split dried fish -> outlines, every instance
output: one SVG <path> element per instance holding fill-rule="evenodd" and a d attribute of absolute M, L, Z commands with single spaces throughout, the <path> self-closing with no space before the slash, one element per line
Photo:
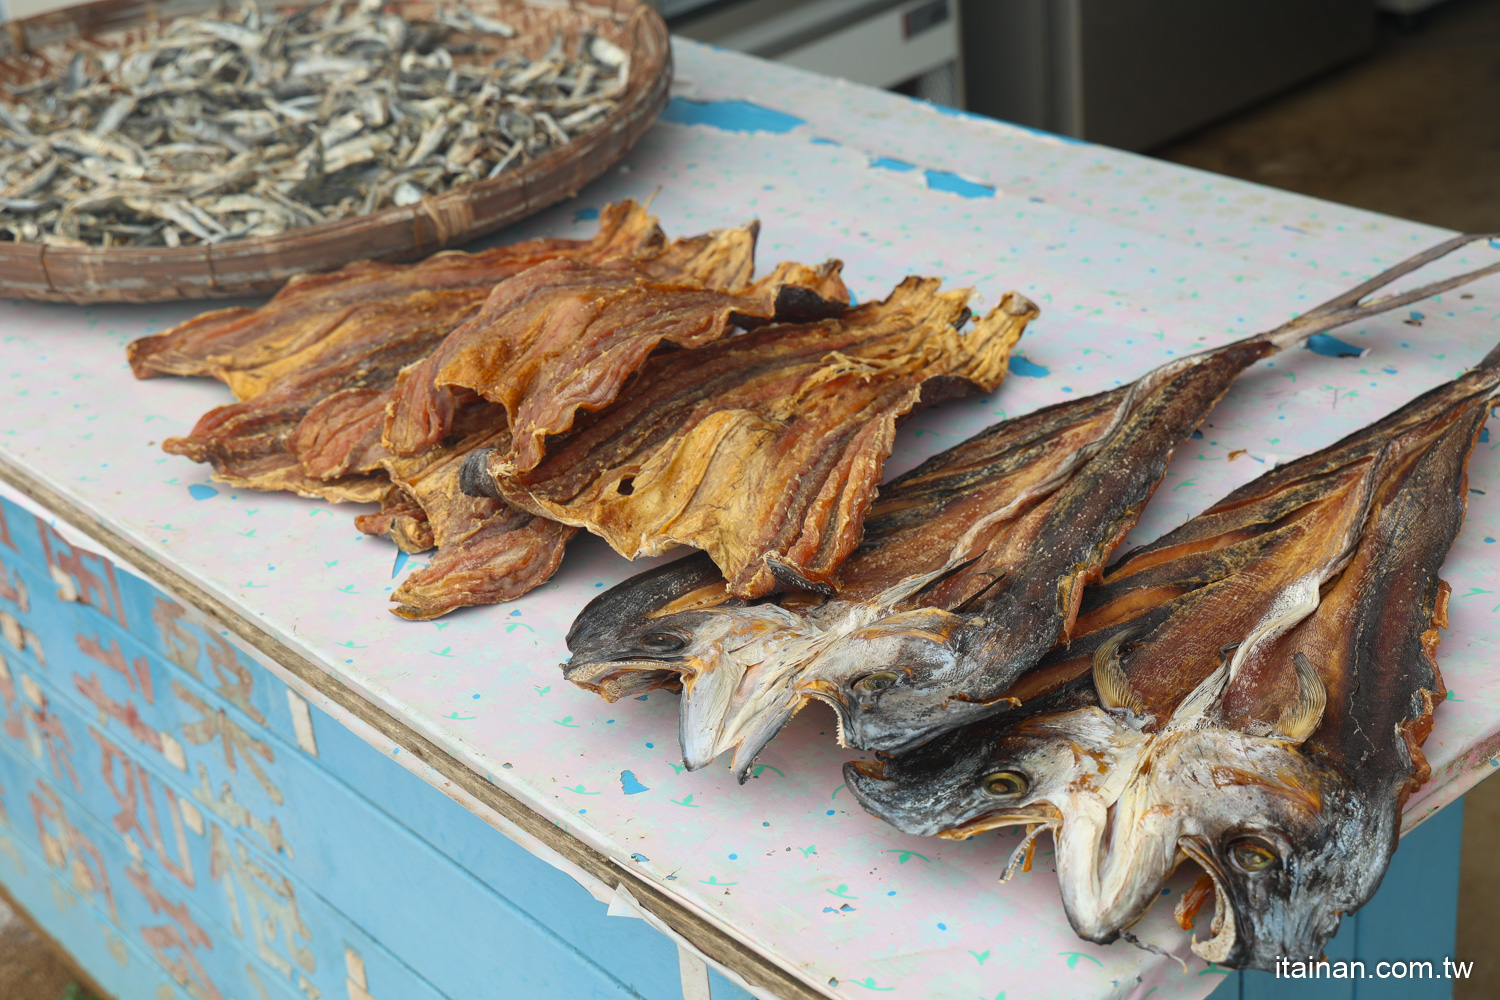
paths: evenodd
<path fill-rule="evenodd" d="M 795 596 L 798 609 L 730 603 L 731 591 L 707 592 L 680 613 L 671 602 L 691 595 L 660 593 L 661 577 L 629 580 L 581 611 L 569 640 L 573 654 L 564 676 L 609 696 L 633 686 L 623 673 L 682 675 L 681 737 L 688 766 L 698 767 L 733 748 L 733 771 L 743 779 L 761 749 L 788 718 L 815 697 L 834 708 L 845 745 L 894 752 L 1008 707 L 1011 686 L 1057 643 L 1073 636 L 1082 590 L 1137 519 L 1173 452 L 1249 364 L 1327 329 L 1429 296 L 1500 268 L 1500 263 L 1361 305 L 1363 298 L 1424 264 L 1480 237 L 1460 237 L 1428 250 L 1277 329 L 1164 365 L 1127 386 L 1002 422 L 889 484 L 872 510 L 865 545 L 844 564 L 833 598 Z M 638 586 L 669 600 L 643 621 L 628 591 Z"/>
<path fill-rule="evenodd" d="M 0 239 L 60 246 L 178 246 L 274 235 L 294 228 L 402 205 L 517 168 L 595 128 L 617 104 L 629 81 L 630 55 L 610 41 L 586 29 L 570 47 L 559 33 L 541 58 L 530 60 L 506 41 L 517 34 L 505 21 L 460 7 L 439 11 L 434 21 L 406 20 L 376 0 L 333 0 L 292 12 L 259 9 L 253 2 L 232 7 L 221 17 L 194 16 L 150 24 L 121 48 L 47 49 L 38 54 L 64 70 L 35 84 L 9 88 L 8 101 L 0 101 Z"/>
<path fill-rule="evenodd" d="M 1185 857 L 1203 867 L 1209 884 L 1197 901 L 1179 905 L 1179 922 L 1190 928 L 1198 905 L 1216 899 L 1210 935 L 1191 944 L 1198 956 L 1227 967 L 1271 969 L 1280 956 L 1319 954 L 1347 915 L 1372 897 L 1394 851 L 1401 804 L 1430 774 L 1421 749 L 1445 690 L 1434 655 L 1446 616 L 1447 589 L 1437 576 L 1465 515 L 1467 461 L 1500 392 L 1499 347 L 1468 374 L 1435 389 L 1369 428 L 1248 483 L 1193 520 L 1121 560 L 1084 601 L 1092 634 L 1050 655 L 1037 672 L 1078 678 L 1014 712 L 954 731 L 903 755 L 845 766 L 847 784 L 865 808 L 907 832 L 961 839 L 1009 825 L 1053 832 L 1063 904 L 1077 933 L 1100 944 L 1125 935 L 1162 892 L 1162 884 Z"/>
<path fill-rule="evenodd" d="M 1038 309 L 1013 291 L 969 327 L 971 289 L 940 290 L 940 279 L 910 277 L 884 298 L 816 322 L 776 324 L 692 350 L 665 353 L 646 358 L 632 392 L 610 407 L 569 417 L 570 430 L 527 459 L 529 423 L 517 420 L 512 455 L 490 455 L 483 471 L 493 491 L 525 510 L 587 528 L 630 559 L 685 544 L 706 550 L 724 571 L 730 593 L 751 599 L 788 587 L 829 590 L 841 564 L 854 549 L 900 422 L 920 403 L 995 390 L 1005 375 L 1010 351 Z"/>

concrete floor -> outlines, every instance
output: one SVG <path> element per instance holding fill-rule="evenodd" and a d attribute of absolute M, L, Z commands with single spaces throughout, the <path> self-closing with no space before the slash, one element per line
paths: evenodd
<path fill-rule="evenodd" d="M 1154 152 L 1164 159 L 1342 203 L 1461 230 L 1500 230 L 1500 0 L 1449 0 L 1405 32 L 1386 24 L 1375 51 L 1348 66 Z M 1500 955 L 1491 942 L 1494 927 L 1500 927 L 1500 781 L 1490 780 L 1466 797 L 1457 959 L 1476 962 L 1474 979 L 1455 985 L 1455 1000 L 1500 997 Z M 76 987 L 66 962 L 0 900 L 0 998 L 7 1000 L 59 1000 Z"/>
<path fill-rule="evenodd" d="M 1353 64 L 1155 151 L 1163 159 L 1380 212 L 1468 232 L 1500 230 L 1500 0 L 1449 0 L 1401 31 L 1393 21 L 1384 25 L 1376 49 Z M 1492 940 L 1500 922 L 1500 780 L 1485 781 L 1466 796 L 1456 959 L 1476 962 L 1474 979 L 1454 984 L 1454 1000 L 1500 998 L 1500 954 Z"/>
<path fill-rule="evenodd" d="M 1175 162 L 1347 204 L 1461 230 L 1500 231 L 1500 4 L 1492 0 L 1449 0 L 1418 21 L 1415 29 L 1404 33 L 1385 23 L 1376 50 L 1353 64 L 1159 150 L 1155 154 Z"/>
<path fill-rule="evenodd" d="M 4 1000 L 87 1000 L 90 995 L 79 986 L 71 966 L 50 941 L 38 933 L 12 909 L 4 898 L 0 898 L 0 997 Z"/>

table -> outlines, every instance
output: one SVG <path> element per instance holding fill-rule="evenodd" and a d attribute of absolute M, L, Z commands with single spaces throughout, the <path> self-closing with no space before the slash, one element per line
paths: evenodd
<path fill-rule="evenodd" d="M 0 787 L 0 882 L 108 988 L 123 998 L 466 997 L 1021 997 L 1206 996 L 1228 975 L 1191 957 L 1164 904 L 1137 931 L 1189 960 L 1077 940 L 1063 917 L 1047 859 L 1006 887 L 993 884 L 1015 840 L 1001 836 L 956 843 L 905 836 L 864 814 L 842 787 L 830 716 L 810 708 L 774 742 L 744 788 L 721 766 L 690 775 L 677 763 L 675 697 L 659 693 L 613 705 L 561 682 L 566 627 L 585 599 L 638 570 L 589 537 L 574 544 L 556 578 L 521 601 L 416 624 L 389 615 L 383 601 L 401 573 L 422 563 L 351 527 L 352 508 L 230 489 L 157 445 L 229 397 L 218 383 L 130 378 L 123 345 L 195 313 L 196 306 L 69 307 L 11 302 L 0 305 L 0 625 L 5 625 Z M 1446 235 L 1442 231 L 1010 126 L 677 40 L 678 78 L 669 110 L 620 167 L 573 199 L 499 236 L 589 235 L 600 206 L 621 197 L 647 198 L 673 235 L 761 218 L 761 263 L 838 255 L 861 302 L 917 271 L 980 289 L 988 303 L 1017 288 L 1043 307 L 996 394 L 931 410 L 906 423 L 887 471 L 893 475 L 1000 418 L 1117 384 L 1172 356 L 1272 326 Z M 1500 339 L 1500 280 L 1493 278 L 1285 355 L 1245 375 L 1178 455 L 1129 544 L 1155 537 L 1276 462 L 1326 444 L 1455 374 Z M 1455 592 L 1440 660 L 1451 694 L 1426 745 L 1434 776 L 1406 809 L 1410 831 L 1500 764 L 1500 682 L 1492 669 L 1500 642 L 1500 436 L 1475 452 L 1469 518 L 1444 571 Z M 1426 857 L 1397 879 L 1438 902 L 1429 926 L 1451 951 L 1454 862 L 1457 808 L 1434 822 Z M 1415 957 L 1412 930 L 1387 958 Z M 1445 266 L 1474 266 L 1483 247 Z M 1223 986 L 1253 995 L 1255 979 Z"/>

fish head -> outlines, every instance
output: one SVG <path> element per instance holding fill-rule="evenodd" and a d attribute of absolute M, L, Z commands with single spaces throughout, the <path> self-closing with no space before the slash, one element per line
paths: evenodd
<path fill-rule="evenodd" d="M 707 633 L 712 630 L 706 610 L 741 604 L 728 597 L 718 570 L 704 553 L 700 553 L 635 575 L 594 598 L 576 617 L 565 639 L 572 656 L 562 667 L 566 680 L 599 693 L 611 701 L 676 683 L 684 672 L 692 672 L 694 661 L 711 655 L 713 640 Z"/>
<path fill-rule="evenodd" d="M 963 840 L 990 830 L 1014 826 L 1042 826 L 1056 830 L 1082 808 L 1102 809 L 1116 789 L 1121 758 L 1127 758 L 1140 735 L 1094 705 L 1040 712 L 1019 720 L 1004 715 L 990 722 L 948 733 L 903 754 L 847 763 L 843 771 L 849 788 L 865 809 L 907 833 Z"/>
<path fill-rule="evenodd" d="M 1289 740 L 1212 727 L 1174 739 L 1155 753 L 1150 775 L 1139 775 L 1122 798 L 1114 818 L 1160 815 L 1161 822 L 1144 824 L 1107 846 L 1108 855 L 1161 857 L 1170 854 L 1196 862 L 1213 881 L 1215 904 L 1209 937 L 1192 941 L 1195 954 L 1226 967 L 1272 969 L 1281 957 L 1319 956 L 1336 932 L 1342 915 L 1362 905 L 1377 889 L 1396 835 L 1395 796 L 1373 797 L 1355 786 L 1329 761 Z M 1160 872 L 1140 871 L 1120 880 L 1139 880 L 1143 895 L 1139 913 L 1159 891 Z M 1122 925 L 1138 917 L 1122 905 L 1112 919 Z M 1114 859 L 1105 856 L 1101 867 L 1107 871 Z"/>
<path fill-rule="evenodd" d="M 801 670 L 795 686 L 803 696 L 821 699 L 833 708 L 838 718 L 840 743 L 848 747 L 898 753 L 929 740 L 933 735 L 992 713 L 995 702 L 971 699 L 960 693 L 971 670 L 963 648 L 963 637 L 973 627 L 969 618 L 932 607 L 887 614 L 837 635 Z"/>
<path fill-rule="evenodd" d="M 701 554 L 639 574 L 599 596 L 580 613 L 566 639 L 573 657 L 563 666 L 565 679 L 614 700 L 665 687 L 680 687 L 679 732 L 685 766 L 696 771 L 730 749 L 737 750 L 733 766 L 741 782 L 748 777 L 754 758 L 802 702 L 781 680 L 812 630 L 802 616 L 773 603 L 749 603 L 729 596 L 717 567 Z"/>

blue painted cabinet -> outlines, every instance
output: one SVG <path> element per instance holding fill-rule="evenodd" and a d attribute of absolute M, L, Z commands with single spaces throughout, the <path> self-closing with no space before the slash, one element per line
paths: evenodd
<path fill-rule="evenodd" d="M 0 504 L 0 882 L 106 989 L 121 997 L 259 1000 L 517 997 L 678 999 L 683 993 L 677 945 L 641 920 L 614 918 L 572 878 L 544 863 L 306 702 L 218 633 L 151 585 L 68 543 L 49 525 L 12 504 Z M 747 993 L 712 974 L 714 1000 L 741 1000 Z"/>

